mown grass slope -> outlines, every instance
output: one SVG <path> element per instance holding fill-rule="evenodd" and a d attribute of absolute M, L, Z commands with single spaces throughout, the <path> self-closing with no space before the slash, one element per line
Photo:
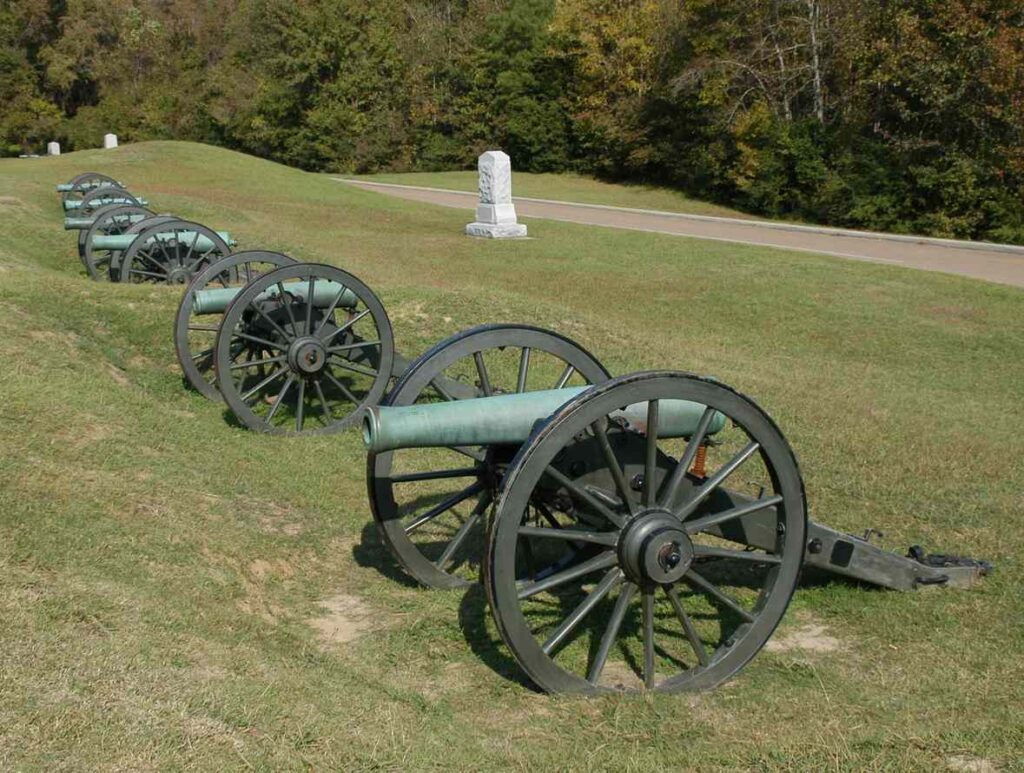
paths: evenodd
<path fill-rule="evenodd" d="M 915 768 L 1024 765 L 1024 633 L 1021 596 L 1024 517 L 1024 292 L 967 279 L 766 249 L 531 220 L 531 240 L 504 243 L 467 239 L 462 212 L 403 202 L 216 148 L 161 141 L 48 159 L 0 161 L 0 767 L 5 769 L 274 768 L 394 769 Z M 708 695 L 578 699 L 540 695 L 526 686 L 496 639 L 479 590 L 463 594 L 423 590 L 404 581 L 377 541 L 366 502 L 363 452 L 355 431 L 329 438 L 268 438 L 233 426 L 222 408 L 182 389 L 170 331 L 180 290 L 92 283 L 85 277 L 61 220 L 54 184 L 88 168 L 111 173 L 148 196 L 154 205 L 232 232 L 242 247 L 265 247 L 344 266 L 375 287 L 390 312 L 400 350 L 410 354 L 463 327 L 488 321 L 529 321 L 573 335 L 617 372 L 663 366 L 712 374 L 754 396 L 775 416 L 800 456 L 814 517 L 852 532 L 881 527 L 894 548 L 912 543 L 991 558 L 999 570 L 971 591 L 882 593 L 836 581 L 799 589 L 773 649 L 761 653 L 732 683 Z"/>

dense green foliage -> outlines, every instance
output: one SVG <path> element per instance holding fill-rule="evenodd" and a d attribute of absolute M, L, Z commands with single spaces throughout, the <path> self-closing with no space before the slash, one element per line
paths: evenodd
<path fill-rule="evenodd" d="M 577 170 L 619 179 L 662 183 L 760 214 L 793 216 L 843 225 L 1024 242 L 1024 8 L 1018 0 L 382 0 L 65 0 L 7 0 L 0 13 L 0 128 L 6 152 L 16 153 L 56 138 L 71 147 L 95 146 L 106 130 L 128 139 L 179 138 L 213 142 L 309 169 L 339 171 L 463 168 L 485 147 L 501 146 L 511 153 L 517 168 L 535 171 Z"/>

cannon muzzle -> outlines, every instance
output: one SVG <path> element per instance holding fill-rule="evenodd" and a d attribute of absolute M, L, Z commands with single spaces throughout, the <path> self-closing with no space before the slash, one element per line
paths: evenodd
<path fill-rule="evenodd" d="M 88 230 L 95 222 L 95 218 L 86 218 L 66 217 L 64 220 L 64 230 Z M 127 215 L 124 219 L 130 223 L 135 223 L 149 216 L 142 214 Z"/>
<path fill-rule="evenodd" d="M 363 423 L 364 445 L 369 452 L 378 453 L 403 448 L 520 444 L 526 441 L 537 422 L 547 418 L 573 397 L 590 387 L 573 387 L 407 406 L 378 406 L 369 408 Z M 684 400 L 661 400 L 659 404 L 658 435 L 663 438 L 688 437 L 694 433 L 706 408 L 703 404 Z M 634 426 L 646 426 L 647 402 L 628 406 L 616 412 L 612 417 L 621 417 Z M 709 435 L 721 431 L 725 424 L 725 416 L 717 412 L 709 427 Z"/>
<path fill-rule="evenodd" d="M 199 251 L 207 251 L 215 248 L 215 244 L 207 237 L 194 231 L 180 231 L 158 233 L 152 236 L 162 241 L 169 241 L 176 239 L 181 244 L 192 246 Z M 93 247 L 97 250 L 113 250 L 122 251 L 128 249 L 139 234 L 127 234 L 99 235 L 93 238 Z M 222 239 L 229 244 L 234 244 L 228 232 L 217 232 Z"/>
<path fill-rule="evenodd" d="M 358 300 L 357 295 L 342 285 L 332 281 L 319 281 L 314 283 L 313 300 L 314 307 L 327 308 L 333 304 L 340 308 L 350 309 L 356 307 Z M 243 288 L 216 288 L 196 292 L 193 301 L 193 314 L 222 314 Z M 305 301 L 308 293 L 308 282 L 289 282 L 282 285 L 286 293 Z M 280 294 L 275 286 L 257 296 L 257 300 L 268 300 Z M 342 298 L 336 301 L 340 292 Z"/>
<path fill-rule="evenodd" d="M 141 197 L 137 198 L 133 197 L 123 192 L 112 191 L 109 196 L 104 196 L 102 200 L 102 204 L 137 204 L 143 206 L 148 205 L 149 201 Z M 82 203 L 80 200 L 68 200 L 63 202 L 65 211 L 71 211 L 80 208 Z"/>

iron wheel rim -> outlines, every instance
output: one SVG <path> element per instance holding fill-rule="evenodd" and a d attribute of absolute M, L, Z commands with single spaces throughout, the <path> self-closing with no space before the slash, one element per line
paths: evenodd
<path fill-rule="evenodd" d="M 277 435 L 314 434 L 332 434 L 360 422 L 365 407 L 379 403 L 391 378 L 394 359 L 394 345 L 391 324 L 382 303 L 369 287 L 352 274 L 330 265 L 314 263 L 298 263 L 276 269 L 251 282 L 227 307 L 218 332 L 215 356 L 216 377 L 221 395 L 238 420 L 251 429 Z M 276 325 L 277 342 L 247 332 L 243 317 L 257 318 L 256 301 L 263 293 L 283 287 L 286 282 L 306 282 L 311 287 L 320 279 L 336 283 L 344 288 L 324 315 L 330 322 L 293 319 L 294 330 Z M 261 340 L 275 360 L 272 378 L 253 387 L 246 380 L 245 368 L 236 363 L 231 343 L 240 340 Z M 289 360 L 289 349 L 301 340 L 307 340 L 317 337 L 324 350 L 324 366 L 315 374 L 298 375 Z M 289 422 L 294 417 L 294 426 L 273 423 L 294 385 L 297 402 L 292 417 L 286 412 L 280 416 Z M 346 357 L 345 351 L 377 351 L 375 367 L 368 367 Z M 358 343 L 331 346 L 341 333 L 360 336 Z M 354 294 L 356 302 L 352 309 L 338 305 L 346 290 Z M 272 397 L 265 415 L 257 414 L 252 407 Z M 313 416 L 319 416 L 323 425 L 308 430 L 304 424 Z M 358 388 L 351 373 L 369 378 L 370 382 L 360 381 Z M 339 326 L 335 314 L 350 314 Z M 291 300 L 279 304 L 290 315 Z M 374 338 L 362 337 L 372 324 Z M 293 334 L 302 324 L 303 334 Z M 346 408 L 340 415 L 337 408 Z"/>
<path fill-rule="evenodd" d="M 796 458 L 775 422 L 753 400 L 714 380 L 683 373 L 657 371 L 624 376 L 590 389 L 558 409 L 519 451 L 505 478 L 488 538 L 486 573 L 488 598 L 497 628 L 519 665 L 537 685 L 548 692 L 592 694 L 617 690 L 599 681 L 629 614 L 635 613 L 638 593 L 644 653 L 641 677 L 646 689 L 668 692 L 710 689 L 734 675 L 763 647 L 783 616 L 795 589 L 803 559 L 807 517 L 802 480 Z M 605 545 L 595 557 L 574 565 L 580 571 L 592 560 L 595 568 L 558 586 L 578 585 L 582 602 L 540 641 L 523 611 L 523 605 L 552 589 L 517 581 L 516 554 L 530 498 L 553 458 L 572 438 L 623 405 L 662 399 L 687 399 L 720 411 L 757 446 L 756 453 L 769 471 L 777 502 L 771 511 L 782 525 L 772 557 L 778 563 L 768 563 L 755 603 L 744 611 L 753 619 L 744 619 L 727 635 L 723 622 L 721 640 L 710 650 L 698 631 L 695 644 L 684 621 L 665 587 L 675 590 L 682 580 L 667 584 L 634 581 L 623 565 L 621 529 L 613 524 L 606 532 L 617 532 L 615 549 Z M 660 682 L 656 681 L 657 662 L 655 612 L 658 590 L 662 589 L 678 622 L 674 639 L 685 641 L 684 653 L 689 646 L 692 663 Z M 617 586 L 616 607 L 626 595 L 621 614 L 613 608 L 597 645 L 597 630 L 592 631 L 587 651 L 570 671 L 555 661 L 572 644 L 576 644 L 580 624 L 601 604 L 606 608 Z M 588 601 L 594 603 L 567 633 L 561 630 Z M 592 580 L 600 573 L 602 582 L 591 591 L 583 591 L 584 579 Z M 686 571 L 687 585 L 694 570 L 692 563 Z M 707 590 L 693 593 L 716 599 Z M 646 641 L 650 632 L 650 664 Z M 603 593 L 593 600 L 590 593 Z"/>
<path fill-rule="evenodd" d="M 463 331 L 437 344 L 418 358 L 401 377 L 384 402 L 388 406 L 409 405 L 417 401 L 439 377 L 461 361 L 472 358 L 475 366 L 475 354 L 501 349 L 528 349 L 527 369 L 534 354 L 547 355 L 572 368 L 587 383 L 597 383 L 609 379 L 609 373 L 594 356 L 571 339 L 538 327 L 513 324 L 490 324 Z M 368 456 L 367 466 L 368 491 L 373 515 L 383 542 L 406 572 L 424 586 L 442 588 L 464 588 L 476 583 L 442 567 L 457 556 L 455 550 L 464 550 L 461 544 L 452 545 L 455 540 L 467 540 L 472 524 L 463 531 L 456 530 L 436 559 L 431 559 L 411 537 L 402 521 L 416 520 L 416 513 L 402 515 L 395 490 L 396 481 L 392 473 L 397 454 L 391 451 Z M 483 525 L 490 502 L 481 505 L 478 497 L 476 509 L 468 516 Z M 467 457 L 452 454 L 450 471 L 473 466 Z M 471 477 L 470 487 L 484 484 L 484 478 L 494 474 L 482 468 Z M 437 516 L 449 517 L 459 502 Z M 492 495 L 480 490 L 485 499 L 493 499 Z M 465 501 L 478 496 L 475 492 L 468 495 Z M 476 397 L 483 393 L 478 383 Z M 409 455 L 419 449 L 406 449 Z M 432 545 L 434 553 L 440 546 Z"/>
<path fill-rule="evenodd" d="M 186 380 L 191 387 L 208 399 L 216 401 L 222 398 L 216 384 L 216 375 L 214 365 L 216 338 L 222 316 L 209 323 L 196 322 L 193 318 L 212 318 L 214 315 L 193 315 L 193 304 L 196 294 L 218 280 L 227 272 L 234 271 L 234 276 L 248 283 L 258 276 L 251 268 L 259 264 L 269 264 L 276 268 L 296 264 L 296 260 L 282 253 L 259 250 L 251 250 L 233 253 L 206 267 L 196 274 L 186 288 L 176 313 L 174 338 L 176 355 Z M 208 333 L 209 346 L 197 351 L 190 338 L 190 333 Z M 222 287 L 229 286 L 221 280 Z"/>
<path fill-rule="evenodd" d="M 136 237 L 128 248 L 114 257 L 110 265 L 110 274 L 113 280 L 124 283 L 179 284 L 188 282 L 197 273 L 210 264 L 231 254 L 231 247 L 215 231 L 201 224 L 176 218 L 159 217 L 140 222 Z M 170 240 L 154 237 L 166 233 L 177 234 L 182 233 L 195 235 Z M 198 241 L 200 237 L 207 239 L 210 245 L 207 249 L 200 248 Z"/>

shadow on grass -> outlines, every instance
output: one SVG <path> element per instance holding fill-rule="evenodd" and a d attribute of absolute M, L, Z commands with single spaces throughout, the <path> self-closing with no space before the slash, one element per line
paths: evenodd
<path fill-rule="evenodd" d="M 222 415 L 226 424 L 230 427 L 236 429 L 251 429 L 242 422 L 241 422 L 230 408 L 225 408 Z"/>
<path fill-rule="evenodd" d="M 486 624 L 486 618 L 489 613 L 487 598 L 482 584 L 476 584 L 468 589 L 464 595 L 459 607 L 458 619 L 460 628 L 473 653 L 493 671 L 504 679 L 518 684 L 535 693 L 542 693 L 540 689 L 528 679 L 514 659 L 509 656 L 500 638 L 491 635 Z"/>
<path fill-rule="evenodd" d="M 370 521 L 362 528 L 360 541 L 352 549 L 353 558 L 361 567 L 374 569 L 387 578 L 406 587 L 419 587 L 419 583 L 405 573 L 401 566 L 395 561 L 386 545 L 382 541 L 375 522 Z"/>

